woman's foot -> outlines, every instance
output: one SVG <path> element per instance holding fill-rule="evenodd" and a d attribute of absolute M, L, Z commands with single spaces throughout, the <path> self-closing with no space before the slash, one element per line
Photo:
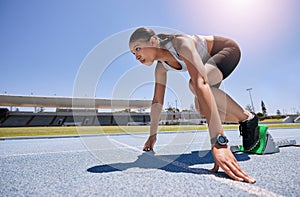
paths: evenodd
<path fill-rule="evenodd" d="M 243 138 L 243 146 L 246 151 L 250 151 L 256 147 L 259 142 L 259 138 L 258 123 L 258 118 L 256 114 L 252 112 L 251 112 L 253 116 L 244 121 L 239 122 L 240 126 L 239 127 L 240 133 Z"/>

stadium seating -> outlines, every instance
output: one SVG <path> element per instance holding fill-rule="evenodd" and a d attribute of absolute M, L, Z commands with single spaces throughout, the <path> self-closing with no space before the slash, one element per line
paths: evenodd
<path fill-rule="evenodd" d="M 82 125 L 87 126 L 97 125 L 94 123 L 94 121 L 96 118 L 96 116 L 88 116 L 84 117 L 84 119 Z"/>
<path fill-rule="evenodd" d="M 113 122 L 113 116 L 111 115 L 99 115 L 101 116 L 97 116 L 97 120 L 99 120 L 95 122 L 96 125 L 100 125 L 99 124 L 103 126 L 112 125 L 114 124 L 112 124 Z"/>
<path fill-rule="evenodd" d="M 47 115 L 49 116 L 43 115 L 37 115 L 35 116 L 34 116 L 32 120 L 29 122 L 28 126 L 49 126 L 51 122 L 52 122 L 55 116 L 53 115 Z"/>
<path fill-rule="evenodd" d="M 37 113 L 31 112 L 11 112 L 10 111 L 3 113 L 2 118 L 0 122 L 0 127 L 9 127 L 32 126 L 95 126 L 99 125 L 103 126 L 118 125 L 146 125 L 150 124 L 150 113 L 134 113 L 136 112 L 128 113 L 123 112 L 119 113 L 99 113 L 81 112 L 74 117 L 74 113 L 69 111 L 49 112 L 41 112 Z M 161 112 L 160 123 L 163 124 L 181 124 L 181 122 L 187 123 L 200 124 L 206 123 L 204 119 L 196 112 Z"/>
<path fill-rule="evenodd" d="M 27 123 L 31 120 L 33 116 L 23 115 L 16 115 L 12 116 L 8 116 L 6 120 L 1 124 L 1 126 L 6 127 L 12 127 L 27 126 Z"/>
<path fill-rule="evenodd" d="M 50 126 L 62 126 L 66 118 L 65 116 L 56 116 L 53 122 L 52 120 L 52 123 L 50 123 Z"/>

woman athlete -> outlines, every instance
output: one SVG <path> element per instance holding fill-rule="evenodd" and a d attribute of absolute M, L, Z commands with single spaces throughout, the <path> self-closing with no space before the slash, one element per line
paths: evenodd
<path fill-rule="evenodd" d="M 214 159 L 214 167 L 212 171 L 217 172 L 220 166 L 228 176 L 235 180 L 256 183 L 255 179 L 251 177 L 241 169 L 227 143 L 228 142 L 221 124 L 222 120 L 240 124 L 240 132 L 243 137 L 243 145 L 247 151 L 254 148 L 259 141 L 259 136 L 257 128 L 258 124 L 258 119 L 256 115 L 245 110 L 230 97 L 218 88 L 220 84 L 236 67 L 240 59 L 241 54 L 238 45 L 230 39 L 222 37 L 179 34 L 157 34 L 151 29 L 142 27 L 135 30 L 132 34 L 129 41 L 129 45 L 131 52 L 135 55 L 137 60 L 148 66 L 152 65 L 154 61 L 157 61 L 155 72 L 155 87 L 150 116 L 151 118 L 150 135 L 144 146 L 143 150 L 148 151 L 152 150 L 156 141 L 156 136 L 161 112 L 163 106 L 168 70 L 179 71 L 188 71 L 190 78 L 189 85 L 191 90 L 195 96 L 195 105 L 198 111 L 205 116 L 208 124 L 208 128 L 211 140 L 212 152 Z"/>

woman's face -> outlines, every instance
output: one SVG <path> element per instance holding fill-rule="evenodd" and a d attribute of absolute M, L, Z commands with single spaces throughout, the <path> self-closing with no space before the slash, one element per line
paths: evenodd
<path fill-rule="evenodd" d="M 143 64 L 149 66 L 151 66 L 155 60 L 156 49 L 158 49 L 154 46 L 153 42 L 142 39 L 140 39 L 129 43 L 129 45 L 131 52 L 135 55 L 137 60 L 141 62 Z"/>

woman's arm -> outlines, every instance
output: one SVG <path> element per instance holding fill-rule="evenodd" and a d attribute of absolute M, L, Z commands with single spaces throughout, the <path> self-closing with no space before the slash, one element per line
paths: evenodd
<path fill-rule="evenodd" d="M 144 146 L 143 150 L 147 151 L 152 150 L 156 141 L 156 136 L 161 113 L 164 101 L 165 88 L 166 86 L 167 72 L 164 68 L 160 62 L 159 62 L 156 67 L 155 72 L 155 85 L 154 94 L 151 107 L 150 117 L 151 121 L 150 130 L 150 135 Z"/>
<path fill-rule="evenodd" d="M 197 98 L 199 101 L 201 111 L 206 118 L 208 123 L 210 137 L 213 138 L 220 134 L 224 134 L 217 106 L 209 85 L 205 67 L 203 64 L 202 60 L 197 51 L 195 44 L 192 39 L 186 38 L 179 38 L 178 45 L 177 44 L 179 54 L 186 64 L 188 69 L 189 74 L 191 78 L 192 85 L 195 91 Z"/>
<path fill-rule="evenodd" d="M 167 79 L 166 71 L 160 62 L 159 62 L 156 67 L 155 72 L 155 85 L 154 94 L 151 107 L 151 114 L 150 112 L 151 121 L 150 132 L 150 136 L 156 134 L 159 122 L 160 116 L 162 109 L 164 101 L 165 90 L 166 84 L 166 77 Z"/>
<path fill-rule="evenodd" d="M 179 54 L 186 64 L 191 78 L 192 84 L 199 102 L 201 111 L 205 116 L 207 120 L 208 124 L 210 137 L 213 138 L 220 134 L 224 134 L 220 118 L 215 100 L 208 83 L 206 72 L 200 56 L 199 55 L 196 49 L 195 44 L 191 39 L 185 38 L 180 38 L 177 46 Z M 214 168 L 211 170 L 215 172 L 218 171 L 219 167 L 223 169 L 225 173 L 233 179 L 239 181 L 245 181 L 253 184 L 255 180 L 242 170 L 238 164 L 236 159 L 232 153 L 228 145 L 222 146 L 217 144 L 212 144 L 212 152 L 215 162 Z"/>

